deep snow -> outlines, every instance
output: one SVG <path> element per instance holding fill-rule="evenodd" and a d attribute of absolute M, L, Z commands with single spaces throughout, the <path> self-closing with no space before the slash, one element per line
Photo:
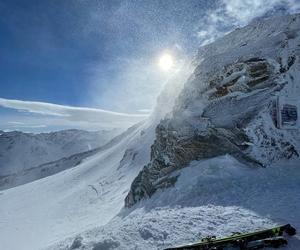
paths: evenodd
<path fill-rule="evenodd" d="M 185 243 L 196 241 L 204 237 L 213 235 L 218 236 L 227 236 L 234 232 L 247 232 L 283 224 L 290 223 L 297 228 L 300 228 L 300 192 L 300 176 L 299 161 L 289 162 L 283 162 L 271 168 L 250 169 L 229 156 L 223 156 L 209 160 L 192 162 L 189 167 L 179 171 L 181 174 L 174 188 L 157 193 L 150 199 L 129 210 L 123 209 L 121 213 L 104 226 L 92 229 L 78 235 L 77 238 L 81 238 L 82 247 L 77 249 L 92 249 L 96 250 L 113 249 L 159 249 Z M 73 242 L 74 238 L 70 238 L 48 249 L 69 249 Z M 299 236 L 289 238 L 289 245 L 287 249 L 299 249 L 300 241 Z"/>

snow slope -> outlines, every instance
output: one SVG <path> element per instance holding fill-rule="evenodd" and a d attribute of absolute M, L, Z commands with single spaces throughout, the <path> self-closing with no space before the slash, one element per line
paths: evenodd
<path fill-rule="evenodd" d="M 120 132 L 122 132 L 118 130 L 89 132 L 81 130 L 71 129 L 48 133 L 33 134 L 31 133 L 24 133 L 19 131 L 5 132 L 0 133 L 0 176 L 12 174 L 52 161 L 67 157 L 77 153 L 90 150 L 105 144 Z"/>
<path fill-rule="evenodd" d="M 24 184 L 58 173 L 62 171 L 76 166 L 83 162 L 87 158 L 105 150 L 115 145 L 121 141 L 126 137 L 128 133 L 130 133 L 135 130 L 138 125 L 131 127 L 125 132 L 115 137 L 103 146 L 90 150 L 75 154 L 68 157 L 65 157 L 58 160 L 39 165 L 39 166 L 22 170 L 15 174 L 3 176 L 0 176 L 0 190 L 1 190 Z"/>
<path fill-rule="evenodd" d="M 213 235 L 220 237 L 230 235 L 234 232 L 246 232 L 257 230 L 287 223 L 292 223 L 296 228 L 300 228 L 300 192 L 300 177 L 299 160 L 291 162 L 282 162 L 272 168 L 250 169 L 228 155 L 208 160 L 191 162 L 190 166 L 177 172 L 180 176 L 174 188 L 170 188 L 156 193 L 150 200 L 145 200 L 131 210 L 125 209 L 106 225 L 83 232 L 75 238 L 81 245 L 78 249 L 91 249 L 95 250 L 114 249 L 118 250 L 125 249 L 161 249 L 172 246 L 196 241 L 201 238 Z M 49 250 L 69 250 L 74 241 L 74 236 L 48 249 Z M 299 250 L 300 242 L 300 236 L 289 238 L 289 247 L 283 249 Z"/>
<path fill-rule="evenodd" d="M 12 132 L 3 133 L 0 137 L 0 190 L 6 189 L 20 185 L 42 178 L 49 176 L 79 164 L 81 160 L 101 150 L 102 146 L 119 132 L 119 130 L 103 131 L 91 132 L 73 129 L 49 133 L 34 134 L 30 134 L 16 131 Z M 49 160 L 51 162 L 42 163 Z"/>
<path fill-rule="evenodd" d="M 75 168 L 69 169 L 54 175 L 20 186 L 11 189 L 5 190 L 0 193 L 0 236 L 1 248 L 13 250 L 16 249 L 33 250 L 41 248 L 54 243 L 66 237 L 71 236 L 91 227 L 105 224 L 114 216 L 119 212 L 123 205 L 123 200 L 129 188 L 130 183 L 139 170 L 139 166 L 149 159 L 148 150 L 152 142 L 153 134 L 153 129 L 147 129 L 148 133 L 141 134 L 141 130 L 146 129 L 148 124 L 136 126 L 125 132 L 121 140 L 114 143 L 109 147 L 86 159 L 79 165 Z M 134 158 L 129 158 L 121 161 L 125 151 L 130 148 L 132 152 L 137 151 Z M 132 161 L 129 165 L 127 161 Z"/>

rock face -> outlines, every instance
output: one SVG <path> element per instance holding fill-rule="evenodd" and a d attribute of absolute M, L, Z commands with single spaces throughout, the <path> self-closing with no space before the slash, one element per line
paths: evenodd
<path fill-rule="evenodd" d="M 161 121 L 156 130 L 156 139 L 151 148 L 151 159 L 135 179 L 125 200 L 125 206 L 130 207 L 142 199 L 150 197 L 159 189 L 173 186 L 180 173 L 179 169 L 186 167 L 191 161 L 204 159 L 226 154 L 230 154 L 240 161 L 255 167 L 266 166 L 280 159 L 298 156 L 299 144 L 300 139 L 295 130 L 283 131 L 277 129 L 272 121 L 272 106 L 278 95 L 287 99 L 299 96 L 300 72 L 299 58 L 300 52 L 300 15 L 294 15 L 254 22 L 243 28 L 235 31 L 209 45 L 200 48 L 198 55 L 198 65 L 184 87 L 177 99 L 171 115 Z"/>

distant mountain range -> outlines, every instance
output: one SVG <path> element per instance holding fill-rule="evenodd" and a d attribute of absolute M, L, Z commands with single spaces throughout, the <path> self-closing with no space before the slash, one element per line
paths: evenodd
<path fill-rule="evenodd" d="M 32 169 L 44 164 L 68 157 L 75 154 L 95 149 L 105 144 L 121 131 L 116 129 L 108 131 L 105 130 L 92 132 L 80 130 L 72 129 L 48 133 L 42 133 L 38 134 L 19 132 L 21 131 L 6 132 L 0 131 L 0 188 L 3 183 L 3 178 L 9 176 L 14 176 L 23 175 Z"/>

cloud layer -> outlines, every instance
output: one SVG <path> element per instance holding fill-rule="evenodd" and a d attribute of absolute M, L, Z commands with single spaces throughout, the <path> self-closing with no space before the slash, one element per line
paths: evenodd
<path fill-rule="evenodd" d="M 44 127 L 44 124 L 49 124 L 53 126 L 69 126 L 73 124 L 79 128 L 99 129 L 118 128 L 126 128 L 147 118 L 148 114 L 134 114 L 120 113 L 99 109 L 80 107 L 76 107 L 66 106 L 42 102 L 25 101 L 0 98 L 0 107 L 8 108 L 29 113 L 33 115 L 31 123 L 31 127 Z M 24 127 L 27 123 L 23 121 L 7 120 L 7 124 L 14 125 L 16 128 L 21 121 L 22 123 L 19 127 Z M 43 124 L 32 124 L 32 120 L 36 122 L 38 120 L 43 121 Z"/>

